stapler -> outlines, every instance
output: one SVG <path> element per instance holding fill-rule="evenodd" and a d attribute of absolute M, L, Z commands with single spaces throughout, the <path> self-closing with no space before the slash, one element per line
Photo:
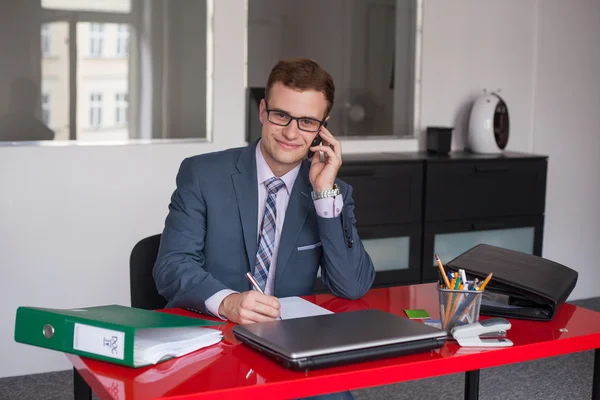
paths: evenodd
<path fill-rule="evenodd" d="M 486 320 L 455 327 L 450 331 L 451 334 L 457 341 L 460 346 L 479 347 L 508 347 L 513 345 L 512 341 L 504 337 L 482 339 L 480 336 L 494 332 L 498 332 L 507 331 L 511 326 L 510 322 L 503 318 L 492 318 Z"/>

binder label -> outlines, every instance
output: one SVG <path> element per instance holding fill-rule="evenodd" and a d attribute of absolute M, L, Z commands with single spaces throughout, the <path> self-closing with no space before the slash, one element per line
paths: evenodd
<path fill-rule="evenodd" d="M 125 334 L 123 332 L 101 328 L 78 323 L 75 323 L 74 328 L 73 348 L 77 350 L 122 360 L 124 359 Z"/>

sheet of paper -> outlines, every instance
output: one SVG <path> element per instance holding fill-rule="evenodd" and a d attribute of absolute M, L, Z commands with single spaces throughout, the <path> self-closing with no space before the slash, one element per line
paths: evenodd
<path fill-rule="evenodd" d="M 299 297 L 287 297 L 285 298 L 280 298 L 279 300 L 281 307 L 281 319 L 289 319 L 305 317 L 317 315 L 330 314 L 334 313 Z"/>

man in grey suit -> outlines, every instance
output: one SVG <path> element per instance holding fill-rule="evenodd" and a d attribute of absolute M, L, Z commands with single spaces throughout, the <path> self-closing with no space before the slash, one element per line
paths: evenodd
<path fill-rule="evenodd" d="M 185 159 L 182 163 L 176 179 L 177 187 L 171 198 L 158 256 L 153 272 L 159 293 L 168 300 L 168 307 L 192 308 L 237 323 L 249 323 L 276 319 L 280 313 L 278 297 L 312 294 L 319 266 L 324 284 L 333 294 L 343 298 L 356 299 L 364 295 L 372 285 L 375 274 L 371 259 L 365 250 L 355 228 L 354 205 L 351 187 L 336 177 L 342 162 L 341 145 L 325 126 L 334 100 L 334 85 L 331 76 L 315 62 L 305 59 L 280 61 L 271 72 L 266 89 L 266 98 L 260 102 L 261 139 L 247 147 L 200 155 Z M 248 271 L 253 275 L 264 293 L 254 290 L 245 276 Z M 314 156 L 307 160 L 308 151 L 314 152 Z"/>
<path fill-rule="evenodd" d="M 171 198 L 158 256 L 153 273 L 159 293 L 168 300 L 168 307 L 192 308 L 237 323 L 248 323 L 272 320 L 280 316 L 278 297 L 312 294 L 319 266 L 324 284 L 334 294 L 340 297 L 355 299 L 364 295 L 372 285 L 375 274 L 373 265 L 356 232 L 352 188 L 336 177 L 342 162 L 341 145 L 325 126 L 334 100 L 334 85 L 331 76 L 315 62 L 304 59 L 279 61 L 272 70 L 267 83 L 265 99 L 260 103 L 261 139 L 250 146 L 192 157 L 183 161 L 176 179 L 177 187 Z M 312 399 L 353 399 L 349 391 Z M 245 275 L 249 271 L 262 291 L 253 290 Z"/>

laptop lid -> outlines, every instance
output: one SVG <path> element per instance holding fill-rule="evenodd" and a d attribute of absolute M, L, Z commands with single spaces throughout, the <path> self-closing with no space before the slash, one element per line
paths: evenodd
<path fill-rule="evenodd" d="M 233 332 L 239 340 L 259 346 L 281 355 L 290 360 L 347 352 L 378 347 L 405 343 L 409 344 L 428 339 L 436 339 L 445 340 L 448 335 L 445 331 L 377 309 L 364 310 L 322 315 L 286 320 L 282 320 L 235 326 Z M 433 348 L 436 341 L 431 340 Z"/>

